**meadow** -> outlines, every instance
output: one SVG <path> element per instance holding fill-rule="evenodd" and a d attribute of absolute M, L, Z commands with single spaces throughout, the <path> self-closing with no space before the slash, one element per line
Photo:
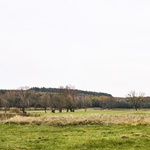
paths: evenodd
<path fill-rule="evenodd" d="M 40 110 L 35 111 L 29 110 L 26 112 L 30 115 L 28 117 L 24 116 L 16 115 L 12 116 L 9 118 L 7 117 L 2 119 L 0 125 L 0 149 L 17 150 L 34 150 L 34 149 L 38 150 L 44 149 L 51 150 L 68 150 L 72 149 L 83 150 L 89 149 L 96 150 L 106 149 L 107 150 L 111 149 L 118 150 L 120 149 L 125 150 L 129 149 L 130 150 L 149 150 L 150 144 L 150 110 L 137 110 L 139 111 L 131 110 L 95 110 L 91 109 L 86 112 L 83 110 L 77 110 L 76 112 L 72 112 L 66 113 L 64 110 L 62 114 L 57 112 L 54 114 L 49 111 L 46 113 Z"/>

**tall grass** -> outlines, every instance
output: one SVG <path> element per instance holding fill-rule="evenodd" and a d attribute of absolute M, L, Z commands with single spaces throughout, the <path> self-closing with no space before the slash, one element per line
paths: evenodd
<path fill-rule="evenodd" d="M 149 111 L 141 110 L 143 111 L 136 112 L 132 110 L 130 111 L 126 111 L 120 110 L 122 111 L 114 110 L 106 110 L 102 111 L 100 110 L 96 111 L 90 110 L 88 112 L 84 112 L 80 110 L 74 113 L 61 113 L 63 114 L 58 113 L 54 114 L 50 113 L 37 112 L 33 111 L 27 112 L 31 115 L 29 117 L 17 115 L 11 118 L 9 118 L 5 120 L 3 120 L 3 123 L 7 123 L 26 124 L 44 124 L 57 126 L 76 125 L 107 125 L 111 124 L 116 125 L 140 125 L 138 124 L 150 125 L 150 116 Z"/>

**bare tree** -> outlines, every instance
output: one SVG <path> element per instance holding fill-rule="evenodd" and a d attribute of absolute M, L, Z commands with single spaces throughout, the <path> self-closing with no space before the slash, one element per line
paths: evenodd
<path fill-rule="evenodd" d="M 39 92 L 37 93 L 33 91 L 31 91 L 31 96 L 30 107 L 34 107 L 35 109 L 41 106 L 40 102 L 40 98 L 42 94 Z"/>
<path fill-rule="evenodd" d="M 46 92 L 42 94 L 40 98 L 41 104 L 45 111 L 46 114 L 47 110 L 47 106 L 48 108 L 50 106 L 50 102 L 51 96 L 50 98 L 50 93 Z"/>
<path fill-rule="evenodd" d="M 91 101 L 90 97 L 86 95 L 79 95 L 78 98 L 78 106 L 79 104 L 82 109 L 83 107 L 86 113 L 87 107 L 88 109 L 91 105 L 92 104 Z"/>
<path fill-rule="evenodd" d="M 21 90 L 23 89 L 14 91 L 15 93 L 16 100 L 17 99 L 19 99 L 19 105 L 20 109 L 23 113 L 24 115 L 26 113 L 25 108 L 29 106 L 29 102 L 31 94 L 31 92 L 27 90 Z"/>
<path fill-rule="evenodd" d="M 65 97 L 64 99 L 63 95 L 58 94 L 54 94 L 52 97 L 51 102 L 51 106 L 53 109 L 56 108 L 58 109 L 60 113 L 61 113 L 64 106 Z"/>
<path fill-rule="evenodd" d="M 138 107 L 139 109 L 144 99 L 144 95 L 146 95 L 142 92 L 136 93 L 135 91 L 131 91 L 127 96 L 127 100 L 132 104 L 136 111 L 137 111 Z"/>
<path fill-rule="evenodd" d="M 4 109 L 5 113 L 6 113 L 9 107 L 8 94 L 6 92 L 5 94 L 1 94 L 0 98 L 2 106 Z"/>
<path fill-rule="evenodd" d="M 11 101 L 14 97 L 14 95 L 13 91 L 9 91 L 5 92 L 5 93 L 0 95 L 0 99 L 2 104 L 2 107 L 4 108 L 5 114 L 8 109 L 9 109 Z"/>
<path fill-rule="evenodd" d="M 73 111 L 74 113 L 77 102 L 77 90 L 75 90 L 73 86 L 69 85 L 71 86 L 66 86 L 65 88 L 61 87 L 60 88 L 60 94 L 63 98 L 64 100 L 64 104 L 67 110 L 68 113 L 69 109 L 72 113 Z"/>

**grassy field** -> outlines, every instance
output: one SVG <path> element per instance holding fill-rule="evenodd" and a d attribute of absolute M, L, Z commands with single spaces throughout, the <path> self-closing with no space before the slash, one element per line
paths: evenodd
<path fill-rule="evenodd" d="M 7 115 L 8 116 L 13 114 L 11 114 L 7 113 L 5 118 L 5 116 L 3 116 L 4 120 L 2 121 L 6 123 L 25 124 L 36 124 L 38 125 L 43 124 L 57 126 L 76 125 L 111 125 L 109 124 L 118 125 L 150 125 L 150 111 L 148 110 L 141 110 L 137 111 L 133 110 L 92 110 L 92 109 L 85 112 L 83 111 L 85 110 L 77 110 L 76 112 L 72 112 L 66 113 L 65 111 L 62 113 L 57 113 L 59 112 L 53 113 L 52 114 L 49 110 L 47 113 L 44 113 L 44 111 L 35 111 L 31 110 L 27 111 L 28 117 L 24 116 L 25 117 L 18 115 L 14 115 L 14 117 L 9 118 L 9 116 L 7 120 Z"/>
<path fill-rule="evenodd" d="M 138 111 L 132 110 L 89 110 L 85 113 L 83 110 L 79 110 L 74 113 L 68 113 L 64 112 L 60 114 L 58 112 L 54 114 L 47 112 L 46 114 L 42 111 L 27 111 L 30 115 L 29 117 L 15 116 L 5 120 L 6 119 L 1 120 L 0 127 L 0 149 L 5 150 L 71 150 L 87 150 L 85 149 L 94 150 L 99 150 L 103 149 L 107 150 L 111 149 L 118 150 L 150 150 L 150 110 L 142 110 Z"/>

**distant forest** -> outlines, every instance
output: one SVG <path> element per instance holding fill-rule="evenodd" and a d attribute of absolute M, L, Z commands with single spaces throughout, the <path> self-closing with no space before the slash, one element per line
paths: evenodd
<path fill-rule="evenodd" d="M 123 98 L 119 97 L 113 97 L 111 94 L 100 92 L 85 91 L 72 88 L 73 87 L 65 86 L 67 87 L 53 88 L 45 88 L 33 87 L 29 89 L 23 88 L 25 89 L 15 90 L 0 90 L 0 110 L 5 110 L 5 112 L 11 108 L 16 108 L 20 109 L 23 113 L 25 113 L 27 108 L 38 109 L 43 109 L 46 113 L 48 109 L 49 110 L 54 113 L 56 109 L 60 112 L 62 112 L 65 108 L 67 112 L 69 111 L 74 112 L 76 108 L 77 109 L 84 109 L 91 108 L 110 109 L 123 108 L 130 109 L 134 108 L 136 110 L 143 108 L 150 108 L 150 97 L 144 97 L 144 94 L 138 95 L 133 91 L 134 92 L 129 93 L 127 97 Z"/>
<path fill-rule="evenodd" d="M 107 93 L 99 92 L 86 91 L 82 90 L 74 89 L 78 94 L 83 94 L 95 96 L 108 96 L 112 97 L 112 95 Z M 61 88 L 47 88 L 43 87 L 41 88 L 37 87 L 33 87 L 28 90 L 34 90 L 36 92 L 48 92 L 59 93 Z"/>

